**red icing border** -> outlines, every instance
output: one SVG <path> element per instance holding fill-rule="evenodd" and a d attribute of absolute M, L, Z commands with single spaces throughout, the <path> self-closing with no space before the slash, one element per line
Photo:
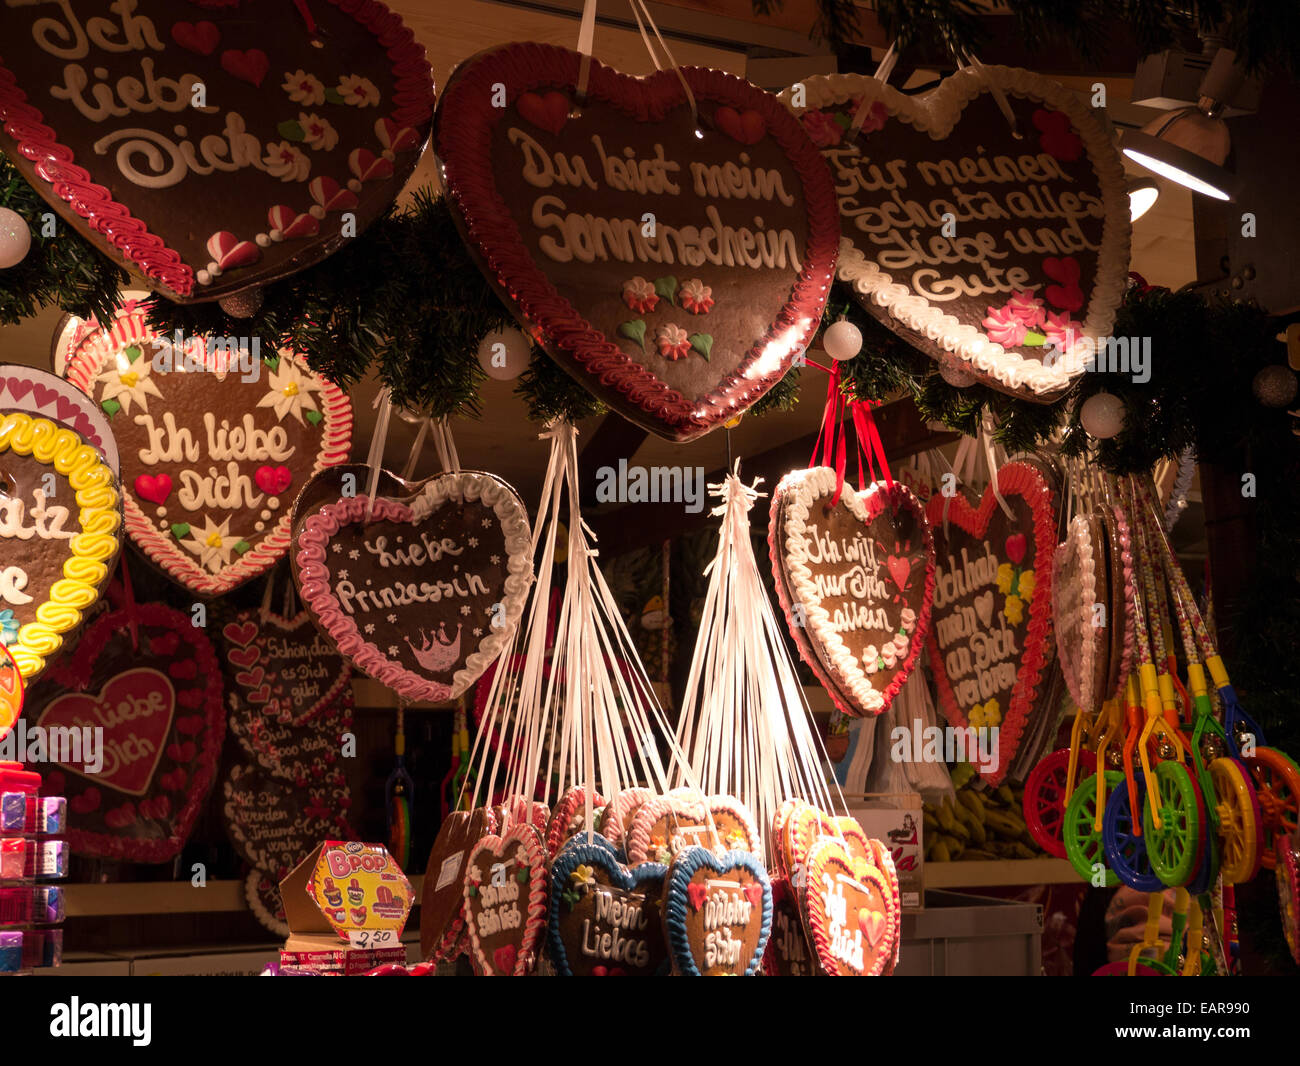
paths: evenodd
<path fill-rule="evenodd" d="M 816 961 L 824 974 L 832 976 L 880 976 L 892 964 L 894 948 L 899 936 L 900 907 L 887 877 L 877 867 L 862 860 L 855 861 L 843 843 L 837 839 L 823 838 L 810 849 L 807 860 L 808 871 L 804 889 L 804 908 L 809 936 Z M 871 882 L 880 893 L 886 908 L 885 917 L 888 924 L 885 932 L 875 948 L 876 958 L 871 968 L 861 975 L 836 973 L 844 965 L 831 957 L 828 921 L 820 890 L 813 887 L 820 881 L 821 865 L 837 860 L 860 884 Z"/>
<path fill-rule="evenodd" d="M 43 113 L 31 103 L 0 55 L 0 121 L 22 156 L 36 162 L 35 171 L 49 186 L 54 197 L 65 202 L 97 234 L 146 277 L 184 298 L 193 296 L 197 272 L 142 221 L 114 199 L 108 188 L 93 182 L 88 171 L 76 163 L 72 149 L 61 143 L 55 130 L 45 124 Z M 324 0 L 349 15 L 385 49 L 395 78 L 392 120 L 400 126 L 416 127 L 429 122 L 434 85 L 423 47 L 395 13 L 376 0 Z"/>
<path fill-rule="evenodd" d="M 1052 491 L 1043 472 L 1022 462 L 1009 462 L 997 470 L 998 487 L 1003 497 L 1019 495 L 1031 510 L 1035 548 L 1035 593 L 1030 603 L 1026 635 L 1010 705 L 1000 727 L 998 770 L 985 778 L 992 785 L 1000 784 L 1009 770 L 1037 695 L 1043 672 L 1048 666 L 1053 648 L 1052 601 L 1052 564 L 1055 548 L 1056 512 L 1052 505 Z M 983 537 L 997 504 L 991 484 L 986 487 L 977 510 L 962 492 L 951 498 L 947 520 L 973 537 Z M 967 728 L 965 715 L 956 704 L 932 627 L 928 643 L 931 665 L 941 709 L 951 725 Z M 943 508 L 950 498 L 934 495 L 926 509 L 932 525 L 943 522 Z"/>
<path fill-rule="evenodd" d="M 471 957 L 478 974 L 488 976 L 526 976 L 537 962 L 539 943 L 545 928 L 548 897 L 547 884 L 547 857 L 540 835 L 531 824 L 517 824 L 499 835 L 486 835 L 472 848 L 466 860 L 465 885 L 467 891 L 469 874 L 477 856 L 483 851 L 498 857 L 503 855 L 507 846 L 516 840 L 522 843 L 527 857 L 530 875 L 526 912 L 523 918 L 520 946 L 511 975 L 492 972 L 495 961 L 486 959 L 482 953 L 476 924 L 471 919 L 467 893 L 462 913 L 472 947 Z"/>
<path fill-rule="evenodd" d="M 774 96 L 731 74 L 700 67 L 679 68 L 698 103 L 756 110 L 798 174 L 808 219 L 804 266 L 783 309 L 735 370 L 697 402 L 674 390 L 594 328 L 555 289 L 529 253 L 495 183 L 490 147 L 492 129 L 504 110 L 493 105 L 493 85 L 504 84 L 509 100 L 534 89 L 567 86 L 575 96 L 581 56 L 568 48 L 534 43 L 518 43 L 483 52 L 461 64 L 444 90 L 435 115 L 434 144 L 454 214 L 466 240 L 483 259 L 484 270 L 522 317 L 543 333 L 542 342 L 581 368 L 590 379 L 621 394 L 629 406 L 680 442 L 693 439 L 746 409 L 787 373 L 797 352 L 804 350 L 818 328 L 838 255 L 840 224 L 838 203 L 829 170 L 798 120 Z M 623 74 L 591 59 L 587 98 L 607 101 L 635 118 L 654 122 L 685 101 L 681 84 L 672 70 L 640 78 Z M 774 369 L 759 374 L 760 359 L 771 363 L 774 344 L 783 352 Z"/>
<path fill-rule="evenodd" d="M 226 730 L 220 669 L 214 648 L 201 629 L 192 626 L 189 615 L 157 603 L 136 604 L 133 619 L 138 623 L 169 629 L 192 648 L 199 678 L 207 678 L 203 711 L 206 722 L 206 735 L 201 759 L 195 764 L 187 785 L 187 800 L 172 820 L 173 832 L 169 838 L 153 841 L 140 841 L 108 834 L 70 828 L 66 834 L 73 852 L 140 863 L 163 863 L 175 857 L 185 844 L 213 785 Z M 103 613 L 90 625 L 73 653 L 48 672 L 47 677 L 73 692 L 83 692 L 90 683 L 94 663 L 111 637 L 131 624 L 132 612 L 122 609 Z"/>

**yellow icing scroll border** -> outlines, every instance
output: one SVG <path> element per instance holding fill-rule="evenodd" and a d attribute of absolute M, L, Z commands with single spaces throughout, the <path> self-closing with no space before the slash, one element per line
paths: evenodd
<path fill-rule="evenodd" d="M 70 554 L 63 567 L 64 577 L 51 586 L 49 599 L 37 608 L 35 620 L 19 628 L 17 640 L 8 647 L 25 681 L 40 673 L 49 658 L 62 646 L 64 635 L 81 624 L 86 611 L 98 600 L 120 546 L 121 521 L 121 497 L 114 474 L 94 447 L 86 443 L 77 433 L 48 419 L 17 412 L 0 415 L 0 454 L 10 450 L 51 466 L 69 481 L 79 508 L 80 531 L 68 543 Z"/>

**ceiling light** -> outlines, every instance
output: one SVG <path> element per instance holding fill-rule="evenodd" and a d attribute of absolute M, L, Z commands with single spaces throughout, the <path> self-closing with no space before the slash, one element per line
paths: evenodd
<path fill-rule="evenodd" d="M 1159 196 L 1159 187 L 1154 180 L 1147 178 L 1133 178 L 1128 182 L 1128 191 L 1131 221 L 1136 221 L 1148 212 L 1155 203 Z"/>

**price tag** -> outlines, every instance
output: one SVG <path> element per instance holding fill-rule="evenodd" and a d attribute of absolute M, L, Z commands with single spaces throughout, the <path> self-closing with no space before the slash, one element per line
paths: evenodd
<path fill-rule="evenodd" d="M 397 946 L 399 942 L 397 931 L 392 929 L 354 929 L 348 931 L 349 944 L 354 947 L 375 949 L 376 948 Z"/>

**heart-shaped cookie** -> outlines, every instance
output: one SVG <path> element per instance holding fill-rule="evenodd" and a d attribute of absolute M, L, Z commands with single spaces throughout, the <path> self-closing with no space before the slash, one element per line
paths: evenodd
<path fill-rule="evenodd" d="M 477 808 L 472 811 L 452 811 L 443 820 L 427 861 L 421 897 L 421 953 L 424 958 L 443 961 L 454 956 L 464 934 L 464 899 L 463 892 L 464 872 L 470 851 L 482 837 L 495 830 L 489 809 Z"/>
<path fill-rule="evenodd" d="M 88 330 L 69 355 L 64 374 L 106 413 L 122 454 L 126 528 L 138 548 L 170 578 L 200 596 L 219 596 L 271 568 L 289 549 L 289 501 L 314 473 L 347 460 L 352 436 L 352 409 L 347 395 L 289 353 L 261 353 L 255 360 L 249 347 L 239 349 L 242 363 L 217 344 L 239 339 L 188 337 L 181 345 L 149 328 L 141 306 L 121 307 L 110 326 Z M 280 494 L 268 491 L 262 469 L 279 469 Z"/>
<path fill-rule="evenodd" d="M 511 637 L 521 615 L 532 576 L 531 542 L 526 511 L 515 490 L 493 475 L 471 470 L 435 475 L 410 502 L 378 497 L 372 505 L 364 492 L 323 505 L 301 523 L 292 567 L 302 598 L 318 627 L 357 668 L 377 679 L 407 699 L 440 702 L 460 696 L 494 660 Z"/>
<path fill-rule="evenodd" d="M 618 791 L 605 807 L 598 826 L 599 833 L 613 846 L 617 849 L 623 848 L 627 833 L 630 829 L 637 810 L 646 803 L 655 798 L 651 789 L 635 786 Z"/>
<path fill-rule="evenodd" d="M 306 16 L 293 5 L 269 5 L 252 17 L 230 4 L 191 24 L 170 0 L 89 0 L 73 4 L 0 6 L 0 33 L 8 42 L 0 72 L 1 146 L 26 178 L 77 231 L 172 299 L 183 302 L 214 299 L 286 276 L 336 250 L 387 210 L 417 161 L 432 116 L 433 82 L 423 49 L 396 15 L 376 1 L 320 0 Z M 319 220 L 320 233 L 291 236 L 268 217 L 279 206 Z M 358 174 L 351 161 L 363 151 L 384 163 Z M 327 187 L 348 195 L 326 197 Z"/>
<path fill-rule="evenodd" d="M 1056 541 L 1056 513 L 1053 487 L 1044 471 L 1026 460 L 1006 463 L 997 472 L 997 485 L 1012 514 L 1003 512 L 989 485 L 976 507 L 962 494 L 933 496 L 926 509 L 935 537 L 936 581 L 929 651 L 940 708 L 952 726 L 999 731 L 980 774 L 995 785 L 1005 777 L 1041 692 L 1044 673 L 1052 658 L 1052 562 Z M 982 602 L 993 605 L 989 623 L 976 612 Z"/>
<path fill-rule="evenodd" d="M 499 836 L 486 835 L 473 847 L 466 865 L 463 885 L 465 917 L 472 945 L 471 958 L 478 973 L 484 976 L 521 976 L 530 973 L 536 961 L 538 943 L 544 929 L 547 906 L 546 864 L 542 841 L 534 826 L 516 823 Z"/>
<path fill-rule="evenodd" d="M 695 845 L 710 848 L 716 843 L 704 801 L 698 794 L 672 794 L 650 799 L 637 809 L 625 838 L 629 865 L 635 866 L 643 862 L 669 863 L 684 848 Z"/>
<path fill-rule="evenodd" d="M 0 642 L 7 647 L 22 676 L 30 680 L 40 673 L 97 601 L 114 564 L 120 545 L 121 503 L 116 476 L 96 449 L 63 424 L 20 411 L 6 413 L 0 408 Z"/>
<path fill-rule="evenodd" d="M 959 71 L 925 93 L 907 95 L 873 78 L 849 74 L 803 79 L 799 101 L 787 90 L 782 99 L 807 105 L 795 111 L 825 157 L 837 184 L 843 236 L 838 271 L 865 309 L 905 340 L 935 359 L 951 359 L 989 385 L 1029 400 L 1050 401 L 1083 372 L 1100 339 L 1107 338 L 1127 286 L 1131 216 L 1123 167 L 1112 136 L 1081 96 L 1047 78 L 1022 69 L 987 66 Z M 868 109 L 858 135 L 851 132 L 860 102 Z M 999 108 L 1003 99 L 1015 117 L 1019 140 Z"/>
<path fill-rule="evenodd" d="M 1098 509 L 1097 513 L 1077 514 L 1068 525 L 1065 538 L 1057 547 L 1053 558 L 1052 581 L 1052 600 L 1054 633 L 1064 680 L 1078 708 L 1092 715 L 1099 710 L 1103 699 L 1109 698 L 1105 691 L 1110 672 L 1111 635 L 1108 615 L 1111 605 L 1104 519 Z"/>
<path fill-rule="evenodd" d="M 74 733 L 81 742 L 46 754 L 68 772 L 64 785 L 71 809 L 68 838 L 74 853 L 138 863 L 172 860 L 187 839 L 212 783 L 225 732 L 219 667 L 211 644 L 201 628 L 193 627 L 190 615 L 159 604 L 141 603 L 133 608 L 104 612 L 87 628 L 72 654 L 55 666 L 28 692 L 27 711 L 51 739 L 59 729 L 69 741 Z M 180 664 L 191 667 L 186 678 L 177 677 Z M 74 804 L 78 797 L 94 795 L 95 802 Z"/>
<path fill-rule="evenodd" d="M 841 841 L 823 838 L 808 853 L 808 875 L 804 895 L 808 932 L 821 969 L 830 976 L 879 976 L 891 962 L 898 929 L 899 906 L 886 879 L 875 866 L 851 856 Z"/>
<path fill-rule="evenodd" d="M 79 389 L 56 375 L 28 366 L 4 365 L 0 367 L 0 410 L 19 411 L 50 419 L 75 432 L 86 442 L 97 449 L 114 473 L 120 472 L 120 460 L 116 442 L 104 412 L 93 404 Z"/>
<path fill-rule="evenodd" d="M 733 851 L 717 854 L 704 847 L 688 846 L 678 852 L 669 868 L 665 898 L 665 925 L 670 952 L 676 972 L 688 976 L 755 975 L 760 967 L 772 925 L 772 890 L 769 878 L 758 859 L 748 851 Z"/>
<path fill-rule="evenodd" d="M 231 768 L 223 785 L 223 824 L 236 852 L 249 864 L 274 876 L 277 882 L 295 868 L 324 839 L 350 838 L 351 834 L 343 812 L 346 808 L 341 801 L 349 797 L 348 785 L 300 784 L 257 765 L 238 763 Z"/>
<path fill-rule="evenodd" d="M 630 870 L 619 861 L 616 850 L 603 836 L 595 835 L 589 844 L 585 838 L 569 841 L 552 865 L 548 933 L 551 962 L 560 976 L 655 976 L 665 969 L 668 955 L 663 933 L 662 899 L 667 866 L 646 862 Z"/>
<path fill-rule="evenodd" d="M 285 618 L 269 610 L 248 610 L 239 612 L 221 628 L 227 689 L 244 703 L 260 683 L 245 674 L 258 668 L 281 691 L 257 707 L 257 717 L 301 726 L 322 711 L 343 700 L 351 708 L 351 670 L 312 623 L 309 611 L 302 611 L 292 618 Z"/>
<path fill-rule="evenodd" d="M 261 925 L 279 938 L 288 938 L 291 932 L 286 919 L 277 881 L 255 868 L 247 876 L 244 883 L 244 893 L 250 909 Z"/>
<path fill-rule="evenodd" d="M 798 895 L 784 878 L 773 878 L 772 883 L 773 909 L 773 925 L 763 959 L 764 973 L 769 976 L 813 976 L 815 971 L 799 908 Z"/>
<path fill-rule="evenodd" d="M 623 75 L 591 59 L 585 93 L 578 108 L 577 79 L 587 60 L 569 49 L 532 43 L 507 45 L 482 52 L 457 66 L 440 99 L 433 138 L 455 218 L 489 280 L 548 352 L 572 375 L 625 417 L 666 438 L 689 441 L 740 413 L 782 378 L 817 329 L 840 238 L 834 190 L 814 145 L 776 98 L 729 73 L 689 67 L 641 78 Z M 697 125 L 679 77 L 689 85 L 699 111 Z"/>
<path fill-rule="evenodd" d="M 921 504 L 903 484 L 877 482 L 861 493 L 846 485 L 833 505 L 839 479 L 831 468 L 819 467 L 786 474 L 773 496 L 768 538 L 778 594 L 800 654 L 813 669 L 840 710 L 850 715 L 873 716 L 884 712 L 912 672 L 928 634 L 935 573 L 932 535 Z"/>
<path fill-rule="evenodd" d="M 588 791 L 584 786 L 571 786 L 561 795 L 549 817 L 544 837 L 548 858 L 554 859 L 566 843 L 583 830 L 586 824 L 587 799 Z M 592 827 L 600 821 L 600 814 L 606 802 L 598 792 L 591 792 Z"/>

